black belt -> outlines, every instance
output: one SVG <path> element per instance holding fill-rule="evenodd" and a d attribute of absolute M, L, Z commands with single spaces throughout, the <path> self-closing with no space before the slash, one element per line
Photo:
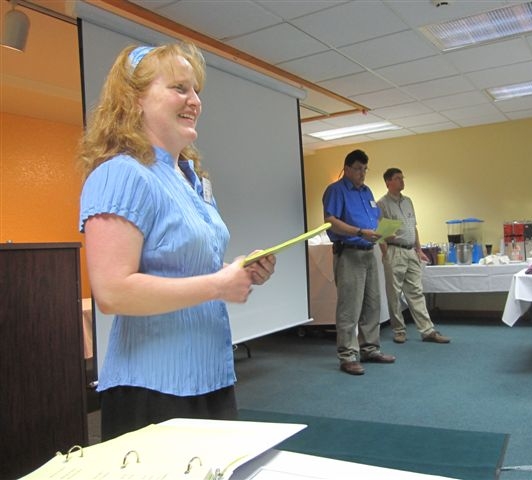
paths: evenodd
<path fill-rule="evenodd" d="M 366 245 L 348 244 L 340 242 L 334 242 L 333 245 L 333 253 L 341 254 L 342 249 L 353 249 L 358 250 L 369 251 L 373 250 L 374 245 Z"/>
<path fill-rule="evenodd" d="M 404 249 L 410 250 L 414 248 L 414 246 L 412 245 L 403 245 L 391 243 L 388 243 L 388 245 Z"/>

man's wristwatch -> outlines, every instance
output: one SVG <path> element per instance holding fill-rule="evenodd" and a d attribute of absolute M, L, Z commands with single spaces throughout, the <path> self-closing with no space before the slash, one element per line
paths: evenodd
<path fill-rule="evenodd" d="M 361 237 L 362 235 L 362 228 L 359 228 L 357 234 L 355 235 Z"/>

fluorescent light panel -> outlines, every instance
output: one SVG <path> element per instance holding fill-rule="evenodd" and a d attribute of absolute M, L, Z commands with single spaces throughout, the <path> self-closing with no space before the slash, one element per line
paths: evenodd
<path fill-rule="evenodd" d="M 437 24 L 428 25 L 420 28 L 421 32 L 427 36 L 440 50 L 444 51 L 487 42 L 527 33 L 532 31 L 532 2 L 526 2 L 497 9 L 482 13 Z"/>
<path fill-rule="evenodd" d="M 322 132 L 309 133 L 310 136 L 327 141 L 346 137 L 391 130 L 396 130 L 402 128 L 387 122 L 377 122 L 366 124 L 353 126 L 321 131 Z"/>
<path fill-rule="evenodd" d="M 521 97 L 532 95 L 532 81 L 523 83 L 486 89 L 487 93 L 496 101 L 504 100 Z"/>

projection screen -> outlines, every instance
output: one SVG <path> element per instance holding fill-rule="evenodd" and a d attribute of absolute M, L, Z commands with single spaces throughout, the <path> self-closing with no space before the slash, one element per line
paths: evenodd
<path fill-rule="evenodd" d="M 207 81 L 201 96 L 203 111 L 198 127 L 199 136 L 197 144 L 202 154 L 204 166 L 209 172 L 218 206 L 231 234 L 226 261 L 260 248 L 266 248 L 306 231 L 304 207 L 303 170 L 297 100 L 304 97 L 303 91 L 204 51 L 207 62 Z M 229 304 L 229 310 L 234 344 L 309 322 L 307 260 L 306 244 L 301 243 L 279 253 L 275 274 L 265 286 L 256 287 L 245 305 Z M 106 74 L 119 51 L 129 44 L 146 44 L 155 45 L 176 40 L 81 2 L 77 2 L 79 22 L 85 111 L 89 111 L 96 100 Z M 97 363 L 100 369 L 105 354 L 111 317 L 104 315 L 95 308 L 96 347 Z"/>

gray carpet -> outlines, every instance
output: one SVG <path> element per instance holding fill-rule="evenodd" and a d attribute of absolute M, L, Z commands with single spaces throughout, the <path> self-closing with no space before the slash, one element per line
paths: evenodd
<path fill-rule="evenodd" d="M 506 433 L 510 435 L 503 466 L 532 465 L 532 330 L 530 322 L 521 322 L 511 328 L 497 322 L 464 321 L 452 322 L 447 320 L 438 326 L 443 333 L 454 339 L 448 346 L 421 342 L 412 324 L 408 325 L 409 340 L 403 345 L 393 344 L 391 328 L 385 326 L 382 330 L 382 350 L 398 357 L 395 365 L 366 364 L 366 375 L 355 378 L 339 371 L 335 355 L 334 334 L 298 336 L 296 331 L 283 332 L 247 342 L 252 358 L 242 345 L 234 352 L 237 375 L 237 397 L 240 408 L 300 415 L 307 415 L 400 425 L 480 432 Z M 99 442 L 99 411 L 89 413 L 89 431 L 91 443 Z M 502 471 L 499 480 L 530 480 L 532 475 L 530 471 Z"/>
<path fill-rule="evenodd" d="M 443 334 L 451 336 L 454 340 L 448 346 L 421 342 L 414 326 L 408 325 L 409 340 L 403 345 L 393 344 L 391 328 L 384 327 L 381 334 L 383 351 L 398 356 L 394 365 L 366 364 L 366 375 L 358 377 L 350 376 L 340 371 L 335 356 L 334 335 L 300 337 L 293 333 L 286 332 L 247 342 L 252 356 L 248 359 L 244 348 L 236 351 L 237 393 L 240 408 L 303 415 L 325 416 L 332 418 L 479 432 L 508 433 L 510 438 L 503 466 L 532 465 L 532 329 L 529 324 L 520 324 L 511 328 L 499 323 L 447 322 L 439 326 Z M 531 472 L 510 471 L 501 473 L 501 480 L 531 480 Z"/>
<path fill-rule="evenodd" d="M 477 432 L 360 421 L 303 415 L 285 414 L 275 412 L 240 409 L 238 417 L 242 420 L 284 423 L 295 423 L 308 425 L 305 429 L 280 444 L 278 449 L 381 467 L 466 480 L 483 480 L 497 478 L 504 456 L 509 435 L 487 432 Z"/>

